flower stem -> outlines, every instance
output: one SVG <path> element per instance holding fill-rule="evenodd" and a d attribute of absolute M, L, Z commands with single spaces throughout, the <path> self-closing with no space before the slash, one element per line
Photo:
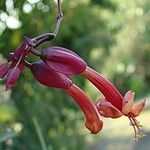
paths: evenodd
<path fill-rule="evenodd" d="M 37 56 L 41 56 L 41 52 L 40 52 L 33 48 L 30 49 L 30 50 L 32 54 L 36 55 Z"/>
<path fill-rule="evenodd" d="M 51 41 L 52 40 L 57 36 L 60 26 L 61 23 L 63 19 L 63 15 L 61 7 L 60 0 L 58 0 L 57 5 L 57 9 L 58 7 L 57 12 L 57 22 L 53 33 L 45 33 L 36 37 L 32 39 L 32 41 L 34 44 L 34 48 L 35 48 L 41 44 L 47 41 Z"/>
<path fill-rule="evenodd" d="M 42 150 L 48 150 L 43 136 L 40 125 L 37 119 L 35 118 L 32 119 L 32 120 L 36 130 L 37 134 L 38 135 L 41 146 Z"/>
<path fill-rule="evenodd" d="M 29 68 L 31 68 L 32 64 L 26 60 L 24 60 L 24 65 Z"/>

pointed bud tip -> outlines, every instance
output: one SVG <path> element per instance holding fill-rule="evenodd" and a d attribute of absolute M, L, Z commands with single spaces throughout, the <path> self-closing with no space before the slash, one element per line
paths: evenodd
<path fill-rule="evenodd" d="M 143 99 L 143 100 L 138 103 L 134 104 L 133 106 L 132 113 L 134 116 L 135 117 L 139 116 L 141 112 L 144 108 L 146 103 L 146 98 Z"/>
<path fill-rule="evenodd" d="M 15 65 L 15 67 L 9 70 L 7 75 L 6 82 L 6 91 L 11 89 L 19 77 L 20 75 L 20 70 L 17 65 L 16 67 Z"/>
<path fill-rule="evenodd" d="M 131 90 L 130 90 L 127 92 L 126 93 L 124 97 L 125 100 L 127 100 L 133 97 L 134 99 L 135 94 L 136 93 Z"/>

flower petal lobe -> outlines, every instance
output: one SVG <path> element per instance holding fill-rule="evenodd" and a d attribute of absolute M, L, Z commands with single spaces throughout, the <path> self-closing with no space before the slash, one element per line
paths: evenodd
<path fill-rule="evenodd" d="M 134 99 L 135 93 L 130 90 L 130 91 L 127 92 L 124 97 L 123 104 L 122 112 L 125 116 L 126 115 L 133 110 L 132 109 L 134 103 Z"/>
<path fill-rule="evenodd" d="M 144 108 L 145 107 L 146 99 L 145 97 L 145 99 L 134 105 L 133 106 L 132 113 L 135 117 L 139 116 L 139 115 Z"/>
<path fill-rule="evenodd" d="M 96 104 L 98 110 L 101 115 L 105 117 L 116 118 L 123 116 L 122 115 L 121 111 L 120 111 L 109 102 L 105 99 L 107 98 L 102 98 L 98 99 L 98 100 Z"/>

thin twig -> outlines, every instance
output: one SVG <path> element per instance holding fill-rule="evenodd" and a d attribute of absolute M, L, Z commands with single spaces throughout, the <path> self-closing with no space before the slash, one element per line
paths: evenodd
<path fill-rule="evenodd" d="M 58 0 L 57 3 L 57 22 L 53 33 L 45 33 L 36 37 L 32 39 L 32 42 L 35 44 L 34 47 L 35 48 L 41 44 L 47 41 L 50 41 L 56 37 L 59 31 L 60 25 L 63 19 L 63 15 L 61 5 L 60 0 Z"/>
<path fill-rule="evenodd" d="M 63 15 L 61 7 L 60 0 L 57 1 L 58 9 L 57 22 L 55 29 L 54 34 L 57 35 L 60 27 L 61 22 L 63 19 Z"/>
<path fill-rule="evenodd" d="M 31 68 L 32 66 L 32 64 L 26 60 L 23 61 L 25 62 L 23 62 L 26 67 Z"/>

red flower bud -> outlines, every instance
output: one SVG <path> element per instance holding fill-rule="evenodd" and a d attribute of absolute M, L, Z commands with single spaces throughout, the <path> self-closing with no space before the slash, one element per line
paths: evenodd
<path fill-rule="evenodd" d="M 78 74 L 84 71 L 86 67 L 86 63 L 83 59 L 73 52 L 67 49 L 59 47 L 50 47 L 52 48 L 44 49 L 41 53 L 41 59 L 47 63 L 49 67 L 56 71 L 61 73 L 70 75 L 73 74 Z"/>
<path fill-rule="evenodd" d="M 48 67 L 48 65 L 41 61 L 40 61 L 33 63 L 31 67 L 31 70 L 35 78 L 42 84 L 49 87 L 59 88 L 68 89 L 72 84 L 72 82 L 66 75 L 59 73 Z"/>
<path fill-rule="evenodd" d="M 13 86 L 19 77 L 20 73 L 20 68 L 19 70 L 18 66 L 15 66 L 15 67 L 9 70 L 7 75 L 6 86 L 6 90 L 10 90 Z"/>
<path fill-rule="evenodd" d="M 2 63 L 4 64 L 0 64 L 0 78 L 6 77 L 5 76 L 7 73 L 9 68 L 9 64 L 7 63 Z"/>

